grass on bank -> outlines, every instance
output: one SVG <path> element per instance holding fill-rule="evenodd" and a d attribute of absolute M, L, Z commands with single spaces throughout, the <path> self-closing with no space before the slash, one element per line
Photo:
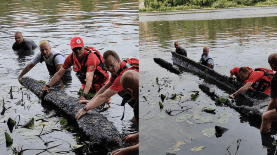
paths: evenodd
<path fill-rule="evenodd" d="M 163 1 L 151 0 L 144 0 L 145 5 L 147 7 L 143 8 L 140 8 L 139 11 L 142 12 L 146 12 L 165 11 L 172 11 L 198 9 L 209 9 L 224 8 L 237 7 L 256 6 L 272 6 L 277 5 L 277 0 L 265 0 L 258 2 L 260 0 L 236 0 L 232 1 L 226 0 L 218 0 L 211 2 L 208 4 L 207 5 L 199 3 L 193 3 L 193 1 L 198 1 L 196 0 L 190 0 L 192 1 L 191 3 L 187 3 L 183 5 L 171 6 L 172 3 L 168 3 L 168 0 Z M 141 3 L 143 0 L 140 0 Z"/>

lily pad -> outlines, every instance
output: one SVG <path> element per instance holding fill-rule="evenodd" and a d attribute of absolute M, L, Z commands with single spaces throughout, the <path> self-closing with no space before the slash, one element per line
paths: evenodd
<path fill-rule="evenodd" d="M 205 128 L 202 132 L 203 135 L 209 137 L 210 137 L 214 135 L 215 135 L 215 128 Z"/>
<path fill-rule="evenodd" d="M 62 118 L 60 121 L 60 123 L 62 126 L 66 126 L 68 122 L 67 119 Z"/>
<path fill-rule="evenodd" d="M 195 147 L 190 149 L 192 152 L 199 151 L 205 148 L 204 146 L 198 146 L 200 147 Z"/>
<path fill-rule="evenodd" d="M 219 117 L 217 120 L 219 123 L 224 124 L 228 122 L 230 120 L 226 117 Z"/>
<path fill-rule="evenodd" d="M 204 109 L 204 111 L 209 112 L 214 112 L 216 110 L 216 106 L 215 105 L 212 105 L 208 106 L 208 107 Z"/>
<path fill-rule="evenodd" d="M 77 149 L 85 145 L 73 145 L 73 147 L 72 145 L 73 149 Z"/>
<path fill-rule="evenodd" d="M 160 110 L 162 110 L 164 106 L 163 105 L 161 102 L 159 102 Z"/>
<path fill-rule="evenodd" d="M 45 84 L 46 82 L 42 80 L 39 80 L 39 83 L 41 83 Z"/>
<path fill-rule="evenodd" d="M 145 119 L 148 120 L 153 118 L 157 115 L 153 114 L 149 114 L 145 116 Z"/>
<path fill-rule="evenodd" d="M 193 118 L 197 124 L 206 123 L 212 122 L 212 117 L 210 116 L 202 116 L 202 117 L 196 114 L 196 116 L 195 114 Z"/>
<path fill-rule="evenodd" d="M 188 114 L 183 114 L 185 115 L 181 115 L 181 116 L 176 118 L 176 122 L 182 122 L 188 119 L 189 117 L 190 119 L 192 115 Z"/>
<path fill-rule="evenodd" d="M 156 116 L 159 118 L 166 118 L 167 116 L 168 115 L 164 112 L 161 113 Z"/>
<path fill-rule="evenodd" d="M 172 94 L 170 99 L 175 100 L 177 98 L 177 94 L 175 93 L 176 94 Z"/>
<path fill-rule="evenodd" d="M 222 117 L 224 117 L 229 118 L 234 116 L 232 113 L 228 112 L 224 112 L 219 115 Z"/>
<path fill-rule="evenodd" d="M 180 145 L 186 144 L 183 142 L 185 141 L 176 141 L 178 142 L 174 145 L 173 150 L 174 151 L 179 151 L 180 149 Z"/>

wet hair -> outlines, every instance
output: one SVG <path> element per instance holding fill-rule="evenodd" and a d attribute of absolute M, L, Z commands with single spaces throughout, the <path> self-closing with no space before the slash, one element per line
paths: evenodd
<path fill-rule="evenodd" d="M 20 33 L 21 35 L 23 34 L 19 31 L 17 31 L 16 30 L 15 35 Z"/>
<path fill-rule="evenodd" d="M 105 52 L 104 51 L 103 58 L 105 61 L 108 57 L 108 56 L 112 55 L 116 60 L 120 60 L 120 59 L 118 55 L 115 51 L 109 50 Z"/>
<path fill-rule="evenodd" d="M 248 68 L 246 67 L 240 67 L 239 72 L 239 73 L 243 72 L 244 73 L 249 73 L 250 72 Z"/>

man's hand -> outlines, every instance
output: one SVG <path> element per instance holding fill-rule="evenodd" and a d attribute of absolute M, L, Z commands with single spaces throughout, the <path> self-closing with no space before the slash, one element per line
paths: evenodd
<path fill-rule="evenodd" d="M 231 93 L 230 98 L 234 99 L 236 97 L 232 94 Z"/>
<path fill-rule="evenodd" d="M 82 116 L 87 113 L 84 109 L 79 109 L 76 115 L 75 114 L 75 119 L 77 119 L 77 120 Z"/>
<path fill-rule="evenodd" d="M 85 103 L 89 103 L 89 100 L 79 100 L 78 103 L 80 104 Z"/>
<path fill-rule="evenodd" d="M 45 86 L 42 90 L 39 96 L 40 98 L 44 96 L 48 93 L 49 93 L 49 87 Z"/>
<path fill-rule="evenodd" d="M 114 151 L 114 153 L 113 151 L 111 155 L 127 155 L 128 153 L 128 149 L 126 148 L 122 148 L 117 150 Z"/>
<path fill-rule="evenodd" d="M 138 143 L 139 141 L 139 135 L 137 132 L 136 134 L 132 134 L 125 136 L 122 140 L 127 142 L 127 144 L 132 145 L 134 145 Z"/>

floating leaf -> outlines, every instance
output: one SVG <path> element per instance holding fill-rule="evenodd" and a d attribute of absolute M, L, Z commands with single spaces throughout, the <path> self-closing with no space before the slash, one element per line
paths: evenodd
<path fill-rule="evenodd" d="M 190 119 L 192 115 L 188 114 L 183 114 L 185 115 L 182 115 L 176 118 L 176 122 L 182 122 L 188 119 L 189 117 Z"/>
<path fill-rule="evenodd" d="M 215 135 L 215 128 L 204 128 L 206 129 L 202 130 L 202 134 L 208 137 L 210 137 L 214 135 Z"/>
<path fill-rule="evenodd" d="M 161 102 L 159 102 L 160 110 L 162 110 L 164 106 L 163 105 Z"/>
<path fill-rule="evenodd" d="M 13 141 L 13 140 L 7 132 L 5 132 L 6 142 L 12 143 Z"/>
<path fill-rule="evenodd" d="M 67 119 L 62 118 L 60 121 L 60 123 L 62 126 L 66 126 L 68 122 Z"/>
<path fill-rule="evenodd" d="M 10 118 L 9 118 L 7 122 L 8 127 L 11 133 L 12 133 L 13 129 L 14 125 L 15 127 L 16 121 Z"/>
<path fill-rule="evenodd" d="M 39 83 L 41 83 L 45 84 L 46 82 L 42 80 L 39 80 Z"/>
<path fill-rule="evenodd" d="M 222 99 L 226 99 L 227 100 L 228 99 L 230 95 L 225 93 L 225 95 L 224 93 L 221 97 Z"/>
<path fill-rule="evenodd" d="M 209 112 L 214 112 L 216 110 L 216 106 L 215 105 L 212 105 L 208 106 L 208 107 L 204 109 L 204 111 Z"/>
<path fill-rule="evenodd" d="M 208 71 L 208 70 L 206 68 L 205 73 L 206 75 Z"/>
<path fill-rule="evenodd" d="M 176 141 L 178 142 L 174 145 L 173 150 L 175 151 L 179 151 L 180 149 L 180 145 L 186 144 L 183 142 L 185 141 Z"/>
<path fill-rule="evenodd" d="M 73 149 L 77 149 L 85 145 L 73 145 Z"/>
<path fill-rule="evenodd" d="M 272 142 L 272 145 L 276 145 L 276 142 Z"/>
<path fill-rule="evenodd" d="M 195 147 L 190 149 L 192 152 L 193 150 L 193 152 L 202 150 L 204 147 L 202 146 L 198 146 L 200 147 Z"/>
<path fill-rule="evenodd" d="M 219 123 L 224 124 L 228 122 L 230 120 L 226 117 L 219 117 L 217 120 Z"/>
<path fill-rule="evenodd" d="M 161 94 L 161 97 L 162 103 L 166 97 L 164 94 Z"/>
<path fill-rule="evenodd" d="M 153 114 L 149 114 L 145 116 L 145 119 L 148 120 L 153 118 L 157 115 Z"/>
<path fill-rule="evenodd" d="M 177 95 L 176 93 L 174 94 L 172 94 L 170 99 L 175 100 Z"/>
<path fill-rule="evenodd" d="M 189 120 L 186 120 L 187 123 L 192 125 L 194 123 L 189 121 Z"/>
<path fill-rule="evenodd" d="M 210 88 L 210 92 L 213 93 L 215 92 L 215 88 Z"/>
<path fill-rule="evenodd" d="M 167 116 L 168 115 L 164 112 L 161 113 L 156 116 L 159 118 L 166 118 Z"/>
<path fill-rule="evenodd" d="M 224 112 L 219 115 L 222 117 L 224 117 L 229 118 L 234 116 L 232 113 L 228 112 Z"/>
<path fill-rule="evenodd" d="M 212 122 L 212 117 L 210 116 L 203 116 L 202 118 L 201 116 L 201 121 L 203 121 L 205 123 Z"/>

